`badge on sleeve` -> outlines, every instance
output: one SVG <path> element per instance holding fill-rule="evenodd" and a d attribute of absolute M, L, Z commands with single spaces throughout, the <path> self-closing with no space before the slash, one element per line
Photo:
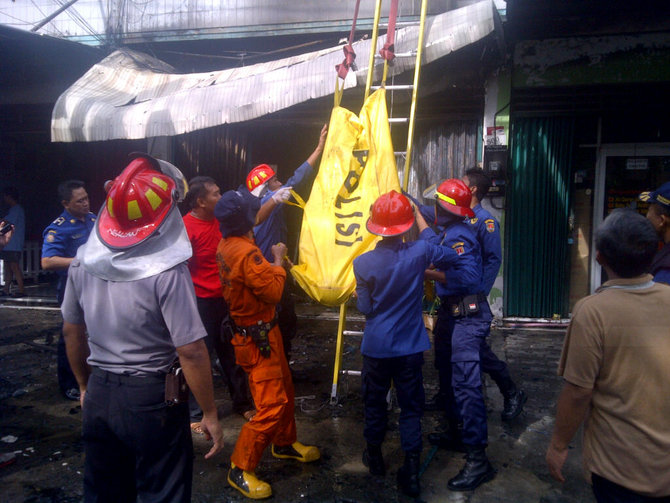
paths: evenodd
<path fill-rule="evenodd" d="M 487 232 L 492 233 L 495 231 L 495 223 L 493 219 L 488 219 L 484 221 L 486 226 Z"/>
<path fill-rule="evenodd" d="M 452 247 L 456 252 L 459 255 L 461 255 L 465 253 L 464 242 L 457 242 L 452 245 Z"/>
<path fill-rule="evenodd" d="M 54 242 L 55 238 L 55 233 L 49 232 L 46 237 L 46 241 L 49 243 L 50 243 Z"/>

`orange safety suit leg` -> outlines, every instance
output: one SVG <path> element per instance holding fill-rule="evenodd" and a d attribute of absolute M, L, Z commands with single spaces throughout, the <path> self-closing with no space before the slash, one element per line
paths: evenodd
<path fill-rule="evenodd" d="M 290 370 L 284 354 L 279 328 L 275 325 L 269 333 L 268 337 L 271 349 L 270 358 L 263 357 L 250 337 L 245 337 L 240 334 L 235 334 L 232 340 L 237 362 L 248 373 L 250 390 L 258 412 L 251 420 L 243 425 L 232 455 L 231 460 L 236 466 L 246 471 L 252 471 L 256 468 L 265 449 L 271 443 L 281 446 L 293 444 L 297 440 L 294 413 L 294 390 Z"/>

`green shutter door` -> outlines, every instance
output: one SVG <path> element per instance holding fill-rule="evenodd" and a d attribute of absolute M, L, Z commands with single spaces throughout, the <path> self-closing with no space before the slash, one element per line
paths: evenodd
<path fill-rule="evenodd" d="M 505 290 L 505 315 L 516 317 L 551 317 L 556 314 L 567 316 L 569 285 L 568 221 L 570 204 L 570 189 L 574 118 L 551 117 L 547 118 L 518 118 L 513 121 L 506 219 Z"/>

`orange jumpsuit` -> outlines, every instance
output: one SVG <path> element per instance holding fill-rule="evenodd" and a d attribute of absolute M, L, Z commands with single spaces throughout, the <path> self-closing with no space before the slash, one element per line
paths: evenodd
<path fill-rule="evenodd" d="M 280 329 L 275 325 L 270 331 L 268 336 L 272 354 L 267 358 L 262 356 L 251 338 L 236 333 L 232 339 L 237 363 L 248 373 L 250 390 L 257 409 L 256 415 L 242 427 L 231 460 L 238 467 L 246 471 L 253 471 L 258 464 L 264 450 L 271 443 L 280 446 L 292 445 L 296 440 L 296 428 L 294 414 L 294 390 L 289 367 L 284 354 Z M 258 321 L 269 322 L 274 318 L 276 305 L 281 297 L 287 272 L 281 267 L 272 265 L 265 259 L 253 240 L 243 236 L 232 236 L 221 240 L 217 248 L 217 262 L 225 299 L 229 306 L 231 315 L 236 325 L 242 327 L 253 325 Z"/>

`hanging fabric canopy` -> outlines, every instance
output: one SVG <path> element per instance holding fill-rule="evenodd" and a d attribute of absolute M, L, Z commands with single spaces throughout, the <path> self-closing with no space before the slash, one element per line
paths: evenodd
<path fill-rule="evenodd" d="M 334 68 L 342 62 L 342 46 L 251 66 L 195 74 L 178 74 L 168 65 L 148 55 L 130 50 L 116 51 L 91 68 L 58 98 L 52 113 L 51 136 L 55 142 L 96 141 L 171 136 L 229 123 L 248 121 L 308 100 L 331 95 L 333 91 Z M 424 41 L 423 64 L 429 63 L 482 39 L 495 30 L 497 12 L 492 0 L 479 2 L 429 18 Z M 408 26 L 396 30 L 394 45 L 396 52 L 409 52 L 417 48 L 418 26 Z M 345 89 L 364 85 L 369 63 L 360 60 L 355 72 L 350 70 L 342 84 Z M 390 76 L 412 69 L 415 62 L 398 57 L 390 69 Z M 357 54 L 370 54 L 371 43 L 370 39 L 353 42 L 350 46 Z M 376 52 L 386 44 L 386 36 L 378 38 Z"/>

